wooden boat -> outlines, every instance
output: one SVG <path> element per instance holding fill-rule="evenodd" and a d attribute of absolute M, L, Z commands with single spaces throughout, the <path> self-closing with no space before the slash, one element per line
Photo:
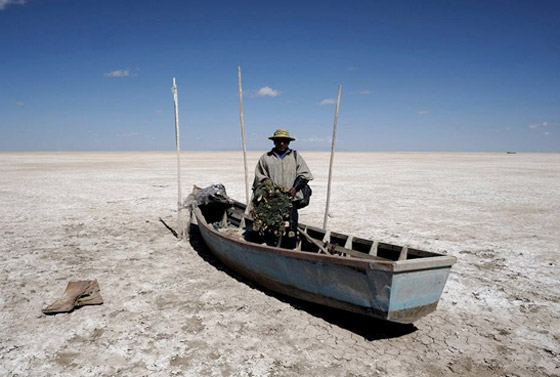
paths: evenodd
<path fill-rule="evenodd" d="M 310 226 L 300 224 L 300 241 L 296 250 L 290 250 L 247 241 L 244 236 L 245 226 L 251 227 L 251 219 L 244 216 L 245 204 L 234 202 L 228 206 L 198 205 L 191 207 L 198 224 L 203 239 L 213 254 L 228 267 L 260 285 L 276 292 L 308 301 L 398 323 L 411 323 L 435 310 L 452 265 L 456 262 L 456 257 L 354 237 Z"/>

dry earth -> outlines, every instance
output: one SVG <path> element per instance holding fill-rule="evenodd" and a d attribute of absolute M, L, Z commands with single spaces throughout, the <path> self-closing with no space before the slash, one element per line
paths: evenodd
<path fill-rule="evenodd" d="M 479 376 L 560 376 L 560 285 L 558 256 L 560 251 L 560 154 L 392 153 L 338 153 L 335 160 L 329 228 L 372 239 L 446 253 L 458 257 L 436 311 L 411 326 L 394 325 L 299 302 L 260 290 L 213 259 L 195 232 L 189 241 L 177 241 L 159 218 L 174 228 L 177 214 L 175 155 L 170 152 L 109 152 L 28 153 L 0 152 L 0 376 Z M 186 152 L 182 158 L 185 196 L 192 184 L 224 183 L 233 199 L 244 200 L 242 155 L 238 152 Z M 105 303 L 53 316 L 44 316 L 40 310 L 61 296 L 69 280 L 98 279 Z M 328 152 L 303 152 L 315 176 L 313 203 L 301 212 L 301 222 L 322 225 L 327 184 Z M 249 153 L 251 171 L 260 153 Z"/>

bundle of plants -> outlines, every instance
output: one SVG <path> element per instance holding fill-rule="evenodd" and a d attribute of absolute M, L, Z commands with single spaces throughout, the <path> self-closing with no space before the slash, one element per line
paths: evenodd
<path fill-rule="evenodd" d="M 254 192 L 250 214 L 253 219 L 253 229 L 259 232 L 260 235 L 273 235 L 276 237 L 284 236 L 289 228 L 289 218 L 292 205 L 288 191 L 285 187 L 274 184 L 270 180 L 265 180 L 257 186 Z"/>

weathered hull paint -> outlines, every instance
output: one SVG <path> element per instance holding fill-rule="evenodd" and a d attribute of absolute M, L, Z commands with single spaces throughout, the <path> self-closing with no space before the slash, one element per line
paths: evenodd
<path fill-rule="evenodd" d="M 392 278 L 390 305 L 389 311 L 387 319 L 398 322 L 401 317 L 415 317 L 419 318 L 424 316 L 435 310 L 450 272 L 450 267 L 416 271 L 409 271 L 402 273 L 395 273 Z"/>
<path fill-rule="evenodd" d="M 347 258 L 288 250 L 245 242 L 223 233 L 218 232 L 206 223 L 199 210 L 195 211 L 202 237 L 214 255 L 228 267 L 260 285 L 273 291 L 304 300 L 399 323 L 411 323 L 435 310 L 447 278 L 451 266 L 426 270 L 398 272 L 394 273 L 395 269 L 401 269 L 406 261 L 376 263 L 355 258 Z"/>

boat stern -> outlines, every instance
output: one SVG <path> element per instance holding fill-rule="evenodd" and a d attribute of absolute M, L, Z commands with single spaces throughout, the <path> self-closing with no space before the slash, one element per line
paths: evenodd
<path fill-rule="evenodd" d="M 391 289 L 389 309 L 387 313 L 387 320 L 400 323 L 412 323 L 435 310 L 450 272 L 451 265 L 432 269 L 413 271 L 408 271 L 394 274 Z"/>

